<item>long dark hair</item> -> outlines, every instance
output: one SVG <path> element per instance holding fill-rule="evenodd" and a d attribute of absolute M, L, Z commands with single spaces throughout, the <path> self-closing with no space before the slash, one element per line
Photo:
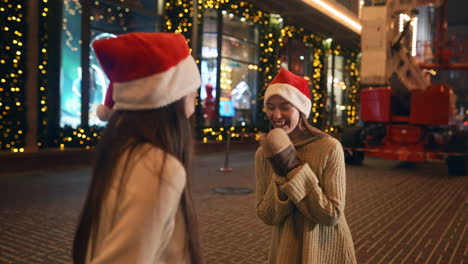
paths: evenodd
<path fill-rule="evenodd" d="M 73 244 L 73 260 L 75 264 L 84 264 L 90 239 L 93 231 L 95 233 L 99 220 L 102 204 L 109 190 L 113 178 L 115 166 L 118 160 L 122 158 L 125 153 L 134 151 L 137 146 L 148 143 L 160 148 L 168 154 L 175 156 L 184 166 L 187 176 L 187 181 L 181 203 L 187 228 L 188 248 L 190 253 L 191 263 L 196 264 L 202 263 L 202 259 L 199 241 L 198 225 L 190 190 L 190 171 L 192 152 L 192 137 L 190 122 L 186 117 L 184 99 L 182 98 L 176 102 L 161 108 L 150 110 L 128 111 L 118 111 L 114 112 L 101 138 L 95 154 L 95 162 L 91 184 L 78 225 Z M 132 157 L 130 153 L 127 157 Z M 129 162 L 128 158 L 125 162 Z"/>
<path fill-rule="evenodd" d="M 300 119 L 298 125 L 301 130 L 305 130 L 310 132 L 313 136 L 320 136 L 325 137 L 330 136 L 330 135 L 315 127 L 310 124 L 306 116 L 302 113 L 300 113 Z"/>

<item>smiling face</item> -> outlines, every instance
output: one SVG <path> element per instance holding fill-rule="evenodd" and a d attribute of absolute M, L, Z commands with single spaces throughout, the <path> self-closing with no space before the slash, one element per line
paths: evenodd
<path fill-rule="evenodd" d="M 286 131 L 289 135 L 297 126 L 299 122 L 300 118 L 300 112 L 295 107 L 282 97 L 277 95 L 272 95 L 268 100 L 266 104 L 266 113 L 268 118 L 271 122 L 274 128 L 281 128 Z"/>

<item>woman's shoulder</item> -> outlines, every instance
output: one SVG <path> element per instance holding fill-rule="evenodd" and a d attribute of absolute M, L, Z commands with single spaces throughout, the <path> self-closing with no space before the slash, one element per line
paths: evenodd
<path fill-rule="evenodd" d="M 183 168 L 183 164 L 182 163 L 178 158 L 159 147 L 151 144 L 149 143 L 145 143 L 136 148 L 138 148 L 139 149 L 140 155 L 146 156 L 150 161 L 155 163 L 153 164 L 160 165 L 173 166 L 179 168 Z"/>
<path fill-rule="evenodd" d="M 303 146 L 301 147 L 306 151 L 312 150 L 316 152 L 317 151 L 321 152 L 325 154 L 330 152 L 334 150 L 341 149 L 342 147 L 340 141 L 335 138 L 331 136 L 319 136 L 321 137 L 317 137 L 313 140 L 312 140 Z"/>
<path fill-rule="evenodd" d="M 327 137 L 323 137 L 323 141 L 322 144 L 323 144 L 330 147 L 330 148 L 334 148 L 341 147 L 341 145 L 340 141 L 336 138 L 332 136 L 325 136 Z"/>
<path fill-rule="evenodd" d="M 186 181 L 186 172 L 184 167 L 180 160 L 174 156 L 168 153 L 159 147 L 158 147 L 148 143 L 137 146 L 134 150 L 129 159 L 129 163 L 133 164 L 134 169 L 142 176 L 139 176 L 143 182 L 163 181 L 175 186 L 184 186 Z"/>
<path fill-rule="evenodd" d="M 183 166 L 181 162 L 173 155 L 167 152 L 161 148 L 152 144 L 148 143 L 144 143 L 139 145 L 134 148 L 132 156 L 138 157 L 140 159 L 144 158 L 145 159 L 150 159 L 155 160 L 157 161 L 162 159 L 166 159 L 166 161 L 173 163 L 177 163 Z"/>
<path fill-rule="evenodd" d="M 262 155 L 263 151 L 262 147 L 260 146 L 259 146 L 256 151 L 255 154 L 256 157 L 260 155 Z"/>

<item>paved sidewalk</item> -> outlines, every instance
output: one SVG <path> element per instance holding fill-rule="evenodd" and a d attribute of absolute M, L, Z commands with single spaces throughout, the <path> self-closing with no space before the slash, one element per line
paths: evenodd
<path fill-rule="evenodd" d="M 468 239 L 467 231 L 468 215 L 468 177 L 447 178 L 444 163 L 419 164 L 414 168 L 404 168 L 398 162 L 368 159 L 363 167 L 347 167 L 348 187 L 346 213 L 353 237 L 359 263 L 445 263 L 467 263 Z M 0 175 L 0 263 L 70 263 L 71 242 L 76 222 L 90 178 L 90 168 L 77 167 L 66 170 L 30 173 Z M 203 248 L 208 264 L 252 263 L 259 264 L 267 263 L 267 259 L 271 229 L 258 219 L 255 212 L 255 194 L 239 195 L 224 195 L 213 192 L 214 187 L 242 187 L 254 190 L 255 184 L 253 163 L 254 155 L 252 151 L 234 152 L 231 157 L 232 173 L 220 173 L 216 169 L 224 164 L 224 153 L 197 156 L 194 165 L 194 196 L 200 217 Z"/>

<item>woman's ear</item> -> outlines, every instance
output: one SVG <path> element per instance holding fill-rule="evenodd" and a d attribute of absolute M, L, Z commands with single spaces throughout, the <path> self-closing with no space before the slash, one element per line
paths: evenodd
<path fill-rule="evenodd" d="M 297 125 L 298 127 L 301 131 L 304 130 L 305 126 L 304 128 L 304 115 L 301 113 L 299 113 L 300 117 L 299 115 L 299 120 Z"/>

